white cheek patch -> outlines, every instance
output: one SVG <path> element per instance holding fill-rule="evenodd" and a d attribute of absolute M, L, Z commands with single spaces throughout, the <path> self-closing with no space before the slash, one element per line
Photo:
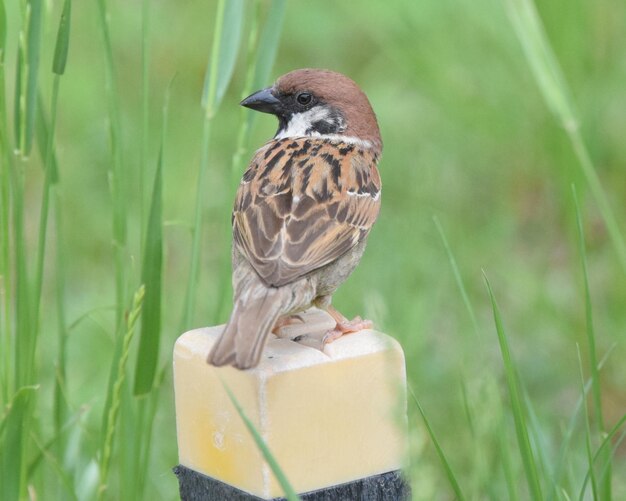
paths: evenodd
<path fill-rule="evenodd" d="M 353 144 L 366 149 L 372 147 L 372 143 L 370 141 L 351 136 L 336 133 L 326 134 L 313 130 L 313 124 L 320 121 L 325 121 L 333 124 L 339 128 L 339 132 L 345 130 L 346 125 L 343 118 L 337 114 L 333 116 L 330 110 L 323 106 L 318 106 L 301 113 L 297 113 L 293 115 L 285 128 L 278 131 L 274 139 L 306 137 L 317 137 L 327 139 L 333 141 Z"/>
<path fill-rule="evenodd" d="M 302 113 L 293 114 L 285 129 L 281 130 L 275 137 L 275 139 L 280 139 L 290 137 L 301 137 L 307 135 L 307 131 L 311 128 L 314 123 L 325 119 L 329 117 L 329 111 L 325 108 L 321 106 L 317 106 Z"/>

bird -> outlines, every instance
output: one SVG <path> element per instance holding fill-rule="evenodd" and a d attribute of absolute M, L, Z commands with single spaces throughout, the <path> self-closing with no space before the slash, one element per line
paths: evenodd
<path fill-rule="evenodd" d="M 372 327 L 372 322 L 359 317 L 349 320 L 332 306 L 332 295 L 358 265 L 365 248 L 368 236 L 379 214 L 381 202 L 381 179 L 377 168 L 383 146 L 376 116 L 366 95 L 351 78 L 330 70 L 306 68 L 292 71 L 278 78 L 272 86 L 255 92 L 241 101 L 243 107 L 277 116 L 278 128 L 274 137 L 257 150 L 244 173 L 237 191 L 232 216 L 232 259 L 233 309 L 225 328 L 208 355 L 207 362 L 215 367 L 230 365 L 243 371 L 259 365 L 264 346 L 272 333 L 279 336 L 285 326 L 303 321 L 299 313 L 313 306 L 326 311 L 337 324 L 323 337 L 323 346 L 345 334 Z"/>

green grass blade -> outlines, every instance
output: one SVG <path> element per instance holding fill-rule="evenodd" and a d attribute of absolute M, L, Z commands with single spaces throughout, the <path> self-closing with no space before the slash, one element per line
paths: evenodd
<path fill-rule="evenodd" d="M 50 138 L 50 124 L 46 115 L 44 102 L 40 93 L 38 101 L 36 127 L 36 132 L 35 136 L 37 140 L 37 146 L 42 159 L 46 159 L 47 155 L 47 149 Z M 59 180 L 58 164 L 56 154 L 53 147 L 51 153 L 51 157 L 49 161 L 50 173 L 50 184 L 55 185 Z M 44 173 L 48 170 L 44 160 L 43 167 Z"/>
<path fill-rule="evenodd" d="M 139 190 L 140 196 L 140 218 L 141 228 L 145 227 L 146 197 L 145 188 L 149 162 L 150 119 L 150 67 L 149 62 L 150 46 L 149 41 L 150 19 L 150 0 L 142 0 L 142 25 L 141 50 L 142 82 L 141 105 L 142 122 L 141 137 L 140 162 Z M 140 247 L 140 255 L 144 253 L 143 247 Z"/>
<path fill-rule="evenodd" d="M 25 471 L 23 467 L 25 446 L 25 426 L 24 421 L 28 419 L 30 400 L 33 393 L 38 387 L 28 386 L 18 390 L 9 403 L 0 419 L 0 479 L 0 498 L 4 501 L 20 500 L 25 481 Z"/>
<path fill-rule="evenodd" d="M 232 76 L 240 45 L 242 24 L 244 15 L 243 0 L 229 0 L 224 7 L 223 22 L 223 27 L 220 31 L 220 38 L 218 43 L 217 62 L 214 68 L 212 60 L 207 67 L 202 104 L 207 111 L 207 116 L 212 117 L 216 112 L 221 102 Z M 216 57 L 215 50 L 212 54 L 212 58 Z"/>
<path fill-rule="evenodd" d="M 145 406 L 145 398 L 135 398 L 132 394 L 132 386 L 124 383 L 121 395 L 119 417 L 115 441 L 113 446 L 115 451 L 114 456 L 117 468 L 117 483 L 116 490 L 123 493 L 130 499 L 141 499 L 136 495 L 139 482 L 138 462 L 136 458 L 138 452 L 137 443 L 143 434 L 142 410 Z M 106 497 L 110 496 L 115 491 L 110 491 Z"/>
<path fill-rule="evenodd" d="M 27 470 L 29 479 L 34 474 L 47 453 L 51 454 L 51 452 L 56 443 L 62 440 L 63 435 L 67 433 L 70 430 L 74 428 L 80 419 L 85 413 L 87 409 L 81 408 L 61 426 L 59 430 L 49 439 L 44 443 L 36 442 L 39 450 L 35 456 L 29 460 Z"/>
<path fill-rule="evenodd" d="M 227 393 L 230 400 L 252 436 L 257 446 L 271 469 L 284 492 L 288 501 L 298 501 L 299 497 L 293 488 L 260 434 L 252 422 L 245 413 L 242 407 L 229 387 L 222 381 L 224 388 Z"/>
<path fill-rule="evenodd" d="M 253 81 L 256 65 L 253 61 L 258 63 L 257 50 L 259 43 L 258 37 L 259 25 L 260 0 L 253 0 L 249 9 L 252 17 L 248 31 L 246 54 L 246 60 L 248 64 L 245 81 L 241 96 L 244 98 L 252 92 Z M 251 122 L 249 118 L 254 114 L 247 114 L 245 108 L 241 107 L 239 112 L 240 116 L 240 124 L 237 139 L 237 144 L 232 156 L 231 167 L 231 183 L 234 190 L 238 184 L 241 174 L 241 165 L 243 156 L 246 152 L 246 146 L 250 131 Z M 217 307 L 216 311 L 221 313 L 221 307 Z M 225 302 L 222 298 L 219 302 Z"/>
<path fill-rule="evenodd" d="M 217 91 L 218 85 L 227 85 L 231 75 L 217 75 L 221 67 L 227 67 L 235 62 L 225 59 L 236 59 L 237 51 L 230 47 L 221 46 L 223 41 L 228 39 L 223 37 L 222 32 L 238 31 L 243 13 L 243 3 L 239 0 L 232 2 L 228 2 L 229 6 L 226 10 L 226 0 L 219 0 L 216 13 L 213 43 L 204 86 L 202 103 L 205 110 L 205 116 L 202 135 L 202 147 L 197 186 L 195 205 L 191 256 L 181 329 L 185 330 L 189 328 L 194 316 L 199 269 L 199 264 L 202 236 L 202 220 L 203 194 L 207 192 L 206 177 L 209 161 L 209 149 L 211 134 L 211 122 L 219 104 L 217 97 Z M 241 36 L 230 42 L 239 44 Z M 228 10 L 228 19 L 225 15 Z"/>
<path fill-rule="evenodd" d="M 429 421 L 411 386 L 409 384 L 409 390 L 413 400 L 414 401 L 421 416 L 429 436 L 431 439 L 444 469 L 449 482 L 458 500 L 461 501 L 465 499 L 465 498 L 448 460 L 433 430 Z"/>
<path fill-rule="evenodd" d="M 43 20 L 43 0 L 28 0 L 25 6 L 26 32 L 24 36 L 20 82 L 20 97 L 18 123 L 16 134 L 21 155 L 25 157 L 29 155 L 31 149 L 34 127 L 37 96 L 38 80 L 41 42 L 40 43 Z"/>
<path fill-rule="evenodd" d="M 135 367 L 134 396 L 143 395 L 152 390 L 158 360 L 161 330 L 161 300 L 163 249 L 162 218 L 162 179 L 163 145 L 161 145 L 154 182 L 151 205 L 144 247 L 145 251 L 141 279 L 146 288 L 139 345 Z"/>
<path fill-rule="evenodd" d="M 509 16 L 531 69 L 545 100 L 547 105 L 565 127 L 577 126 L 577 120 L 569 90 L 560 67 L 549 42 L 534 4 L 533 0 L 508 0 Z"/>
<path fill-rule="evenodd" d="M 247 53 L 247 59 L 249 63 L 242 98 L 266 85 L 276 56 L 286 9 L 286 0 L 273 0 L 260 34 L 257 40 L 259 28 L 259 0 L 255 0 L 251 9 L 254 13 L 249 31 Z M 231 183 L 233 191 L 236 189 L 243 171 L 242 166 L 254 120 L 258 114 L 242 107 L 239 115 L 241 116 L 237 142 L 232 158 L 231 169 Z M 225 292 L 230 286 L 230 254 L 225 254 L 218 279 L 220 290 Z M 216 322 L 221 320 L 227 312 L 230 302 L 230 294 L 222 293 L 217 301 L 213 316 Z M 231 238 L 231 229 L 227 228 L 226 240 Z"/>
<path fill-rule="evenodd" d="M 21 96 L 26 92 L 23 86 L 26 79 L 25 72 L 25 45 L 26 43 L 24 33 L 20 32 L 18 44 L 15 73 L 14 98 L 13 109 L 13 124 L 16 146 L 15 150 L 19 151 L 22 133 L 22 127 L 25 122 L 25 100 Z"/>
<path fill-rule="evenodd" d="M 33 330 L 31 312 L 31 298 L 29 294 L 29 277 L 27 265 L 27 256 L 25 235 L 24 230 L 25 226 L 24 207 L 24 179 L 15 169 L 11 176 L 12 206 L 13 248 L 14 264 L 16 273 L 14 301 L 15 315 L 15 332 L 20 334 L 15 336 L 14 351 L 14 386 L 19 387 L 29 385 L 33 383 L 31 371 L 32 371 L 31 345 L 33 336 Z"/>
<path fill-rule="evenodd" d="M 42 192 L 42 200 L 40 209 L 39 230 L 38 239 L 37 266 L 35 276 L 35 284 L 33 304 L 33 312 L 37 320 L 39 317 L 39 313 L 43 281 L 46 250 L 48 221 L 50 190 L 54 175 L 52 165 L 54 145 L 54 140 L 56 124 L 58 95 L 60 83 L 60 77 L 58 74 L 53 77 L 53 85 L 51 103 L 51 120 L 49 134 L 47 134 L 47 140 L 44 167 L 44 184 Z M 36 346 L 36 338 L 32 348 L 34 350 Z"/>
<path fill-rule="evenodd" d="M 257 19 L 259 10 L 258 6 L 259 2 L 255 3 L 255 15 L 248 42 L 248 51 L 247 58 L 251 63 L 249 67 L 246 84 L 241 97 L 245 97 L 252 92 L 267 86 L 271 71 L 274 65 L 283 27 L 286 8 L 286 0 L 272 0 L 265 22 L 262 27 L 258 41 L 256 35 L 258 24 Z M 259 113 L 243 108 L 241 110 L 242 120 L 237 145 L 233 159 L 232 167 L 233 175 L 233 184 L 238 183 L 241 173 L 241 164 L 246 148 L 252 126 Z"/>
<path fill-rule="evenodd" d="M 585 239 L 577 193 L 574 185 L 572 185 L 572 193 L 575 207 L 579 249 L 582 269 L 584 288 L 586 325 L 586 330 L 589 352 L 589 359 L 594 407 L 594 413 L 598 432 L 600 436 L 604 436 L 605 428 L 602 404 L 601 385 L 597 357 L 591 298 L 589 283 L 586 252 L 585 245 Z M 604 458 L 607 462 L 606 474 L 601 479 L 601 489 L 599 494 L 602 499 L 611 499 L 612 483 L 611 455 Z"/>
<path fill-rule="evenodd" d="M 57 34 L 52 70 L 56 75 L 63 75 L 66 65 L 69 47 L 69 42 L 71 18 L 71 0 L 65 0 Z"/>
<path fill-rule="evenodd" d="M 10 418 L 12 412 L 15 412 L 15 409 L 19 407 L 20 403 L 20 399 L 25 398 L 23 394 L 33 391 L 37 391 L 39 388 L 39 384 L 34 386 L 28 386 L 20 388 L 11 398 L 6 405 L 2 411 L 2 415 L 0 415 L 0 438 L 3 438 L 3 433 L 9 422 Z"/>
<path fill-rule="evenodd" d="M 142 273 L 142 281 L 146 287 L 146 294 L 140 339 L 140 343 L 135 371 L 135 381 L 134 392 L 135 396 L 146 394 L 152 390 L 158 357 L 162 323 L 161 300 L 163 256 L 162 176 L 164 150 L 166 140 L 171 87 L 175 78 L 173 77 L 166 88 L 163 107 L 162 130 L 160 148 L 155 177 L 150 211 L 144 244 L 144 257 Z"/>
<path fill-rule="evenodd" d="M 255 60 L 255 66 L 254 77 L 252 81 L 253 90 L 259 89 L 267 84 L 277 53 L 283 26 L 287 4 L 286 0 L 273 0 L 271 5 L 259 39 L 258 51 Z M 251 112 L 249 115 L 254 116 Z"/>
<path fill-rule="evenodd" d="M 550 473 L 549 467 L 551 463 L 551 459 L 548 454 L 550 447 L 550 442 L 546 434 L 542 432 L 541 424 L 535 411 L 533 403 L 528 394 L 527 389 L 520 384 L 520 388 L 522 396 L 524 408 L 526 412 L 531 448 L 534 452 L 538 471 L 545 472 L 546 476 Z M 519 374 L 518 379 L 519 382 Z"/>
<path fill-rule="evenodd" d="M 124 309 L 127 303 L 127 258 L 126 254 L 127 242 L 127 199 L 128 175 L 124 167 L 122 149 L 121 108 L 116 84 L 111 37 L 108 21 L 109 17 L 105 0 L 97 0 L 99 14 L 98 19 L 103 39 L 105 58 L 105 87 L 108 111 L 108 129 L 111 152 L 111 166 L 109 172 L 109 180 L 111 196 L 113 204 L 113 246 L 115 254 L 116 313 L 116 325 L 122 325 Z"/>
<path fill-rule="evenodd" d="M 513 468 L 510 448 L 507 442 L 507 429 L 504 420 L 500 420 L 497 437 L 498 441 L 498 449 L 500 453 L 502 467 L 508 494 L 510 501 L 517 501 L 519 498 L 519 487 L 518 480 L 514 473 Z"/>
<path fill-rule="evenodd" d="M 127 318 L 125 333 L 123 339 L 119 361 L 114 360 L 111 369 L 114 383 L 110 388 L 110 394 L 106 400 L 111 403 L 104 409 L 107 414 L 106 427 L 102 432 L 104 439 L 100 456 L 99 471 L 100 474 L 98 492 L 98 499 L 102 499 L 105 495 L 109 470 L 112 454 L 113 443 L 117 428 L 117 419 L 119 414 L 122 395 L 123 386 L 126 374 L 126 366 L 129 355 L 130 345 L 134 335 L 136 323 L 141 313 L 146 288 L 142 285 L 134 294 L 132 306 Z"/>
<path fill-rule="evenodd" d="M 590 473 L 591 478 L 593 499 L 596 500 L 600 499 L 599 494 L 598 486 L 596 478 L 594 464 L 592 456 L 591 432 L 585 395 L 584 378 L 582 367 L 582 359 L 580 353 L 580 349 L 577 343 L 577 351 L 579 367 L 581 390 L 581 396 L 583 403 L 584 413 L 583 411 L 585 427 L 585 445 L 588 463 L 588 470 Z"/>
<path fill-rule="evenodd" d="M 617 442 L 613 448 L 610 447 L 613 438 L 619 430 L 626 422 L 626 413 L 618 421 L 606 434 L 602 442 L 596 451 L 592 459 L 592 465 L 595 464 L 595 461 L 608 450 L 609 454 L 613 455 L 615 450 L 626 435 L 626 431 L 625 429 L 624 434 Z M 579 495 L 579 500 L 583 501 L 586 487 L 592 474 L 591 466 L 587 472 L 582 484 Z"/>
<path fill-rule="evenodd" d="M 0 0 L 0 65 L 3 65 L 6 52 L 7 30 L 7 23 L 6 10 L 4 4 L 4 0 Z"/>
<path fill-rule="evenodd" d="M 63 75 L 65 72 L 65 66 L 67 63 L 67 55 L 70 44 L 70 20 L 72 13 L 72 0 L 66 0 L 63 4 L 63 11 L 61 14 L 61 20 L 59 23 L 59 30 L 57 33 L 57 41 L 54 50 L 54 58 L 52 61 L 52 72 L 58 75 Z"/>
<path fill-rule="evenodd" d="M 463 379 L 463 375 L 461 372 L 458 377 L 459 379 L 459 383 L 464 412 L 466 417 L 468 427 L 473 439 L 477 438 L 476 437 L 476 428 L 474 423 L 474 419 L 472 415 L 472 411 L 470 407 L 470 401 L 467 389 L 467 382 Z"/>
<path fill-rule="evenodd" d="M 153 431 L 155 418 L 157 414 L 165 376 L 169 373 L 169 363 L 166 366 L 161 368 L 157 374 L 152 392 L 144 399 L 139 399 L 137 403 L 140 406 L 142 418 L 140 422 L 141 429 L 141 433 L 137 434 L 136 457 L 138 476 L 136 480 L 136 499 L 143 499 L 148 476 L 153 441 Z"/>
<path fill-rule="evenodd" d="M 34 434 L 31 437 L 36 446 L 39 450 L 41 457 L 45 458 L 52 469 L 56 474 L 60 482 L 64 489 L 63 496 L 63 500 L 74 501 L 78 501 L 78 498 L 75 492 L 72 479 L 68 471 L 61 463 L 58 458 L 53 455 L 39 440 Z"/>
<path fill-rule="evenodd" d="M 66 313 L 66 259 L 67 251 L 64 243 L 65 232 L 60 190 L 58 186 L 53 186 L 54 213 L 56 236 L 56 242 L 55 255 L 56 259 L 55 268 L 55 303 L 57 318 L 58 348 L 54 394 L 54 403 L 53 407 L 55 427 L 55 431 L 59 433 L 62 425 L 67 419 L 69 408 L 66 396 L 67 352 L 67 343 L 69 331 Z M 59 449 L 63 449 L 63 442 L 60 442 Z"/>
<path fill-rule="evenodd" d="M 566 466 L 566 461 L 570 454 L 570 445 L 574 436 L 578 423 L 579 418 L 583 407 L 583 402 L 591 388 L 592 381 L 589 378 L 585 383 L 583 393 L 578 399 L 574 407 L 574 411 L 570 417 L 561 445 L 554 471 L 552 482 L 553 488 L 547 499 L 551 501 L 560 494 L 561 485 Z M 598 367 L 601 370 L 609 356 L 611 351 L 608 351 L 600 361 Z"/>
<path fill-rule="evenodd" d="M 616 219 L 580 131 L 579 121 L 573 106 L 569 89 L 535 7 L 533 0 L 507 0 L 510 18 L 533 74 L 547 104 L 567 133 L 574 152 L 607 228 L 624 272 L 626 272 L 626 242 Z"/>
<path fill-rule="evenodd" d="M 538 469 L 530 441 L 526 416 L 516 369 L 509 350 L 508 342 L 501 319 L 500 313 L 490 284 L 485 274 L 483 273 L 491 302 L 496 329 L 504 365 L 506 379 L 510 397 L 517 438 L 521 456 L 530 493 L 533 499 L 538 500 L 543 499 Z"/>
<path fill-rule="evenodd" d="M 4 0 L 0 0 L 0 233 L 3 237 L 0 243 L 0 296 L 2 300 L 0 307 L 0 341 L 2 362 L 0 369 L 0 402 L 7 402 L 12 391 L 12 361 L 11 310 L 11 300 L 12 280 L 11 273 L 12 267 L 10 251 L 10 200 L 11 194 L 10 190 L 12 163 L 11 147 L 9 143 L 9 138 L 5 92 L 5 73 L 4 59 L 6 51 L 6 30 L 7 24 Z"/>
<path fill-rule="evenodd" d="M 184 307 L 180 330 L 183 331 L 189 329 L 194 318 L 199 269 L 199 261 L 201 248 L 202 234 L 202 194 L 206 190 L 202 188 L 206 182 L 206 171 L 208 167 L 209 146 L 211 134 L 211 120 L 205 118 L 203 126 L 202 139 L 202 150 L 198 180 L 198 186 L 196 195 L 194 219 L 192 230 L 193 237 L 187 287 L 183 309 Z"/>
<path fill-rule="evenodd" d="M 52 184 L 58 181 L 58 175 L 54 153 L 54 147 L 57 113 L 57 107 L 60 83 L 60 76 L 64 74 L 69 44 L 70 16 L 70 0 L 66 0 L 59 24 L 52 71 L 54 72 L 51 102 L 51 119 L 49 131 L 42 119 L 39 127 L 45 133 L 41 134 L 45 137 L 44 174 L 44 181 L 40 211 L 35 279 L 33 306 L 33 313 L 35 321 L 35 326 L 30 344 L 31 356 L 34 360 L 39 333 L 39 323 L 41 298 L 44 274 L 44 267 L 46 254 L 48 221 L 50 194 Z M 39 117 L 43 118 L 43 107 L 40 103 Z M 40 146 L 43 140 L 39 142 Z"/>
<path fill-rule="evenodd" d="M 442 227 L 437 216 L 433 216 L 434 223 L 441 238 L 449 260 L 454 276 L 465 306 L 470 317 L 475 334 L 478 335 L 479 330 L 474 309 L 469 299 L 466 288 L 461 275 L 455 258 L 452 252 Z"/>

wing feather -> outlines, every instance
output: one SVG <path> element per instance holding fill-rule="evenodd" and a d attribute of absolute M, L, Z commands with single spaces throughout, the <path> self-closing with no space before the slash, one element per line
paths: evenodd
<path fill-rule="evenodd" d="M 271 141 L 256 154 L 239 187 L 233 213 L 233 233 L 235 245 L 251 264 L 265 283 L 274 286 L 282 286 L 334 261 L 366 238 L 379 213 L 381 182 L 376 166 L 377 156 L 375 152 L 351 144 L 332 142 L 327 140 L 302 138 Z"/>

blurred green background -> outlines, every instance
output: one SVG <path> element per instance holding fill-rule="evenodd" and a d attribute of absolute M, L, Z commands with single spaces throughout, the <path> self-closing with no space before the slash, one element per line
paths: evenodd
<path fill-rule="evenodd" d="M 532 499 L 526 485 L 489 297 L 481 272 L 488 276 L 499 304 L 511 351 L 527 396 L 529 425 L 544 496 L 562 500 L 577 497 L 587 470 L 585 412 L 575 412 L 581 389 L 577 344 L 580 348 L 585 379 L 590 376 L 590 352 L 586 331 L 585 294 L 571 185 L 576 185 L 584 229 L 597 359 L 610 353 L 600 373 L 605 429 L 610 429 L 626 413 L 626 272 L 611 240 L 568 133 L 542 92 L 511 18 L 533 3 L 520 0 L 434 0 L 386 2 L 293 1 L 286 6 L 277 54 L 264 87 L 285 72 L 302 67 L 329 68 L 349 75 L 365 90 L 377 114 L 385 146 L 380 169 L 384 186 L 382 212 L 360 266 L 335 296 L 335 305 L 349 317 L 361 314 L 401 341 L 406 353 L 408 376 L 466 499 Z M 36 358 L 38 391 L 23 460 L 28 465 L 42 455 L 25 477 L 38 499 L 92 498 L 97 487 L 103 412 L 117 337 L 111 194 L 107 177 L 112 165 L 105 56 L 98 4 L 108 11 L 116 93 L 121 123 L 120 150 L 127 199 L 128 243 L 125 253 L 127 300 L 141 282 L 141 250 L 147 205 L 158 157 L 165 90 L 172 78 L 167 128 L 163 144 L 163 320 L 159 359 L 164 379 L 150 397 L 155 410 L 138 411 L 126 384 L 106 495 L 109 499 L 130 499 L 123 470 L 135 460 L 124 457 L 145 414 L 154 414 L 152 437 L 142 437 L 147 475 L 141 498 L 176 499 L 178 486 L 170 469 L 177 461 L 170 359 L 173 344 L 180 331 L 188 278 L 204 116 L 200 100 L 214 32 L 216 2 L 119 1 L 74 3 L 68 61 L 60 86 L 55 144 L 63 225 L 60 248 L 65 262 L 65 313 L 68 325 L 65 395 L 69 425 L 57 441 L 51 416 L 57 363 L 55 245 L 46 254 L 39 339 Z M 621 230 L 626 232 L 626 140 L 626 4 L 618 0 L 539 0 L 535 7 L 563 74 L 584 141 Z M 251 116 L 237 105 L 247 91 L 247 73 L 254 64 L 256 41 L 248 48 L 251 31 L 263 29 L 271 2 L 247 0 L 233 77 L 211 126 L 207 175 L 201 194 L 202 241 L 193 326 L 224 323 L 230 306 L 230 215 L 236 182 L 252 152 L 275 133 L 275 118 L 263 115 L 254 119 L 236 175 L 231 172 L 241 127 Z M 411 478 L 415 499 L 453 499 L 450 482 L 411 399 Z M 35 147 L 27 161 L 16 156 L 13 167 L 23 174 L 27 261 L 33 275 L 43 180 L 41 155 Z M 62 1 L 43 1 L 39 87 L 43 109 L 49 117 L 53 76 L 50 71 Z M 13 122 L 16 55 L 27 2 L 4 1 L 7 16 L 6 75 L 7 125 Z M 612 499 L 626 499 L 625 448 L 615 447 Z M 146 34 L 148 143 L 143 134 L 142 33 Z M 467 290 L 469 310 L 459 290 L 451 263 L 433 216 L 439 221 Z M 571 418 L 576 419 L 557 489 L 552 482 Z M 589 398 L 590 440 L 594 452 L 600 443 L 597 415 Z M 133 382 L 137 338 L 131 345 L 127 383 Z M 3 323 L 5 337 L 20 335 L 12 320 Z M 53 243 L 60 233 L 51 221 L 48 240 Z"/>

